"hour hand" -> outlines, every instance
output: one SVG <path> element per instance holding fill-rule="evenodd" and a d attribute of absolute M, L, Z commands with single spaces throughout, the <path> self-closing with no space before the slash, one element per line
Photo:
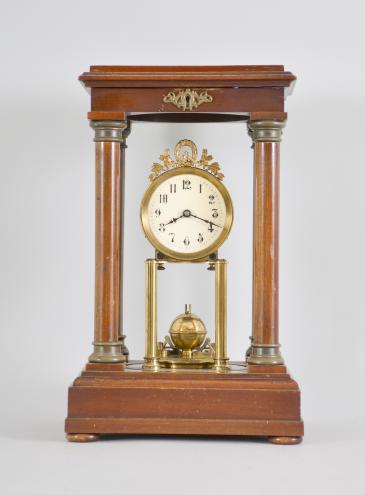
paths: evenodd
<path fill-rule="evenodd" d="M 178 220 L 184 216 L 185 215 L 181 215 L 178 217 L 174 218 L 165 224 L 165 226 L 170 225 L 168 224 L 174 223 Z"/>

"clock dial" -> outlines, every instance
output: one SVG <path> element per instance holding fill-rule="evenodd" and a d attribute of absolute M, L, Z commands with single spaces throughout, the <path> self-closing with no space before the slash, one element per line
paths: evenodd
<path fill-rule="evenodd" d="M 213 252 L 228 234 L 227 227 L 227 195 L 230 206 L 230 199 L 228 193 L 222 184 L 208 172 L 196 170 L 192 171 L 186 168 L 164 174 L 164 180 L 160 181 L 149 196 L 148 202 L 145 209 L 146 223 L 148 224 L 149 238 L 157 249 L 167 254 L 185 259 L 199 258 L 199 255 Z M 232 211 L 229 207 L 229 217 L 231 223 Z"/>

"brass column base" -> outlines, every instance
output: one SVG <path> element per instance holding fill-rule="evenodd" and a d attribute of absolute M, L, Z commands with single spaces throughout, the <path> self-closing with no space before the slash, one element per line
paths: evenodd
<path fill-rule="evenodd" d="M 89 362 L 102 363 L 113 363 L 126 362 L 127 360 L 126 355 L 124 355 L 122 349 L 123 345 L 120 341 L 118 342 L 94 342 L 94 351 L 88 359 Z"/>
<path fill-rule="evenodd" d="M 224 372 L 229 370 L 230 368 L 228 359 L 216 359 L 213 367 L 217 372 Z"/>
<path fill-rule="evenodd" d="M 280 350 L 280 344 L 252 344 L 248 353 L 246 361 L 249 364 L 279 365 L 284 364 L 284 361 L 281 355 Z"/>
<path fill-rule="evenodd" d="M 158 371 L 160 368 L 160 366 L 158 358 L 149 358 L 145 357 L 144 359 L 143 370 L 154 371 Z"/>

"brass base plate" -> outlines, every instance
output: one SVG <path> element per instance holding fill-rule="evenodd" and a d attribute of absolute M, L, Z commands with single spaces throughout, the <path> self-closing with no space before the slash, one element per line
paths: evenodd
<path fill-rule="evenodd" d="M 195 355 L 193 354 L 191 358 L 185 358 L 178 356 L 168 356 L 159 358 L 159 363 L 161 367 L 176 368 L 184 367 L 195 368 L 200 368 L 213 367 L 214 363 L 214 358 L 210 355 L 205 356 L 201 353 Z"/>

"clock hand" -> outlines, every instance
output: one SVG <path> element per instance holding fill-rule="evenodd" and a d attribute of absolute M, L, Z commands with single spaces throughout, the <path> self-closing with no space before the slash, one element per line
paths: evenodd
<path fill-rule="evenodd" d="M 217 227 L 222 228 L 221 226 L 216 224 L 213 222 L 209 220 L 207 220 L 192 214 L 189 215 L 193 217 L 201 220 L 208 224 L 213 225 Z"/>
<path fill-rule="evenodd" d="M 191 215 L 191 214 L 190 210 L 186 209 L 181 213 L 183 214 L 176 218 L 173 218 L 172 220 L 165 224 L 164 224 L 165 226 L 170 224 L 173 223 L 174 223 L 178 220 L 183 217 L 190 217 Z"/>
<path fill-rule="evenodd" d="M 172 220 L 171 220 L 165 224 L 165 226 L 170 225 L 168 224 L 174 223 L 178 220 L 184 216 L 183 214 L 181 215 L 180 216 L 176 218 L 172 218 Z"/>

